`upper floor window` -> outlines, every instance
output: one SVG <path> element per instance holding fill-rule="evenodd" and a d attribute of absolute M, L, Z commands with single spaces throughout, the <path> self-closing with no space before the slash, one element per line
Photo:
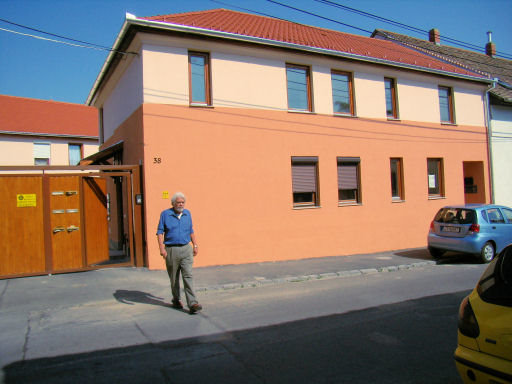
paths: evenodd
<path fill-rule="evenodd" d="M 386 114 L 388 118 L 393 119 L 398 119 L 397 96 L 396 87 L 396 83 L 395 79 L 389 78 L 385 78 L 385 88 L 386 110 Z"/>
<path fill-rule="evenodd" d="M 331 74 L 332 89 L 333 103 L 333 112 L 336 114 L 341 114 L 354 115 L 353 91 L 352 80 L 352 75 L 349 73 L 336 71 L 332 71 Z"/>
<path fill-rule="evenodd" d="M 404 200 L 403 168 L 402 159 L 400 158 L 390 158 L 391 182 L 391 188 L 392 200 L 399 201 Z"/>
<path fill-rule="evenodd" d="M 361 202 L 360 172 L 360 157 L 337 157 L 338 183 L 338 199 L 340 204 L 356 204 Z"/>
<path fill-rule="evenodd" d="M 34 165 L 50 165 L 50 143 L 34 143 L 33 151 L 34 161 Z"/>
<path fill-rule="evenodd" d="M 438 90 L 439 96 L 439 102 L 440 110 L 441 122 L 448 123 L 455 123 L 454 115 L 453 98 L 453 93 L 452 88 L 449 87 L 439 86 Z"/>
<path fill-rule="evenodd" d="M 319 206 L 318 185 L 318 157 L 292 157 L 291 161 L 292 171 L 293 202 L 294 206 Z"/>
<path fill-rule="evenodd" d="M 291 110 L 307 111 L 312 112 L 311 91 L 310 71 L 309 67 L 291 64 L 287 64 L 286 67 L 287 87 L 288 95 L 288 109 Z"/>
<path fill-rule="evenodd" d="M 68 146 L 69 160 L 69 165 L 78 165 L 83 156 L 82 149 L 82 145 L 80 144 L 69 144 Z"/>
<path fill-rule="evenodd" d="M 211 87 L 209 63 L 209 53 L 189 52 L 189 73 L 190 103 L 192 104 L 211 105 Z"/>
<path fill-rule="evenodd" d="M 429 197 L 440 197 L 444 196 L 444 185 L 443 164 L 443 160 L 439 158 L 427 158 L 428 178 L 428 191 Z"/>

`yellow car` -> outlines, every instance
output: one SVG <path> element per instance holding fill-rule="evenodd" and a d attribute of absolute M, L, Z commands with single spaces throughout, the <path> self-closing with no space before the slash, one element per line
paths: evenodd
<path fill-rule="evenodd" d="M 462 301 L 459 311 L 458 332 L 458 345 L 454 356 L 457 369 L 464 383 L 485 383 L 489 384 L 512 383 L 512 245 L 502 251 L 499 256 L 494 259 L 483 274 L 472 293 Z"/>

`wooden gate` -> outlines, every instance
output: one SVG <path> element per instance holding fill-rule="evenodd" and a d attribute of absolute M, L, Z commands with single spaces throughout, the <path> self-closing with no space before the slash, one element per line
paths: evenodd
<path fill-rule="evenodd" d="M 133 181 L 132 172 L 114 169 L 109 172 L 99 172 L 79 174 L 68 174 L 44 173 L 40 175 L 12 175 L 0 174 L 0 199 L 2 207 L 0 214 L 0 278 L 79 271 L 109 266 L 130 266 L 141 265 L 142 257 L 136 258 L 139 247 L 134 236 Z M 113 187 L 112 178 L 122 182 L 123 188 Z M 117 204 L 108 204 L 113 199 Z M 124 241 L 118 241 L 119 235 Z"/>

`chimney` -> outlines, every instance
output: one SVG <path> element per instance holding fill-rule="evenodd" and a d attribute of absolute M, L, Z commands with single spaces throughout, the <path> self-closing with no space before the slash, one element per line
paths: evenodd
<path fill-rule="evenodd" d="M 487 55 L 491 57 L 495 57 L 496 53 L 496 46 L 492 41 L 492 32 L 490 31 L 487 32 L 488 38 L 488 42 L 485 47 L 486 52 L 486 56 Z"/>
<path fill-rule="evenodd" d="M 429 31 L 429 41 L 436 44 L 436 45 L 440 45 L 440 33 L 438 29 L 434 28 Z"/>

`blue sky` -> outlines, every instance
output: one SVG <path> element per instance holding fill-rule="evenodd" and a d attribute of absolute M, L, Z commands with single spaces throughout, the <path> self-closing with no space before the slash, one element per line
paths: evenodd
<path fill-rule="evenodd" d="M 124 21 L 126 12 L 141 16 L 177 13 L 218 8 L 245 9 L 297 22 L 365 36 L 371 34 L 294 10 L 269 0 L 58 0 L 0 0 L 0 19 L 9 21 L 0 21 L 0 94 L 76 103 L 84 103 L 93 84 L 107 56 L 107 51 L 70 46 L 14 33 L 15 32 L 66 41 L 11 24 L 15 23 L 43 31 L 111 48 Z M 487 31 L 493 31 L 492 38 L 498 50 L 512 58 L 512 0 L 330 0 L 336 3 L 427 31 L 434 27 L 440 30 L 442 40 L 444 36 L 484 48 L 487 41 Z M 276 0 L 274 1 L 369 31 L 379 28 L 427 39 L 427 34 L 423 35 L 349 11 L 328 5 L 319 0 Z"/>

